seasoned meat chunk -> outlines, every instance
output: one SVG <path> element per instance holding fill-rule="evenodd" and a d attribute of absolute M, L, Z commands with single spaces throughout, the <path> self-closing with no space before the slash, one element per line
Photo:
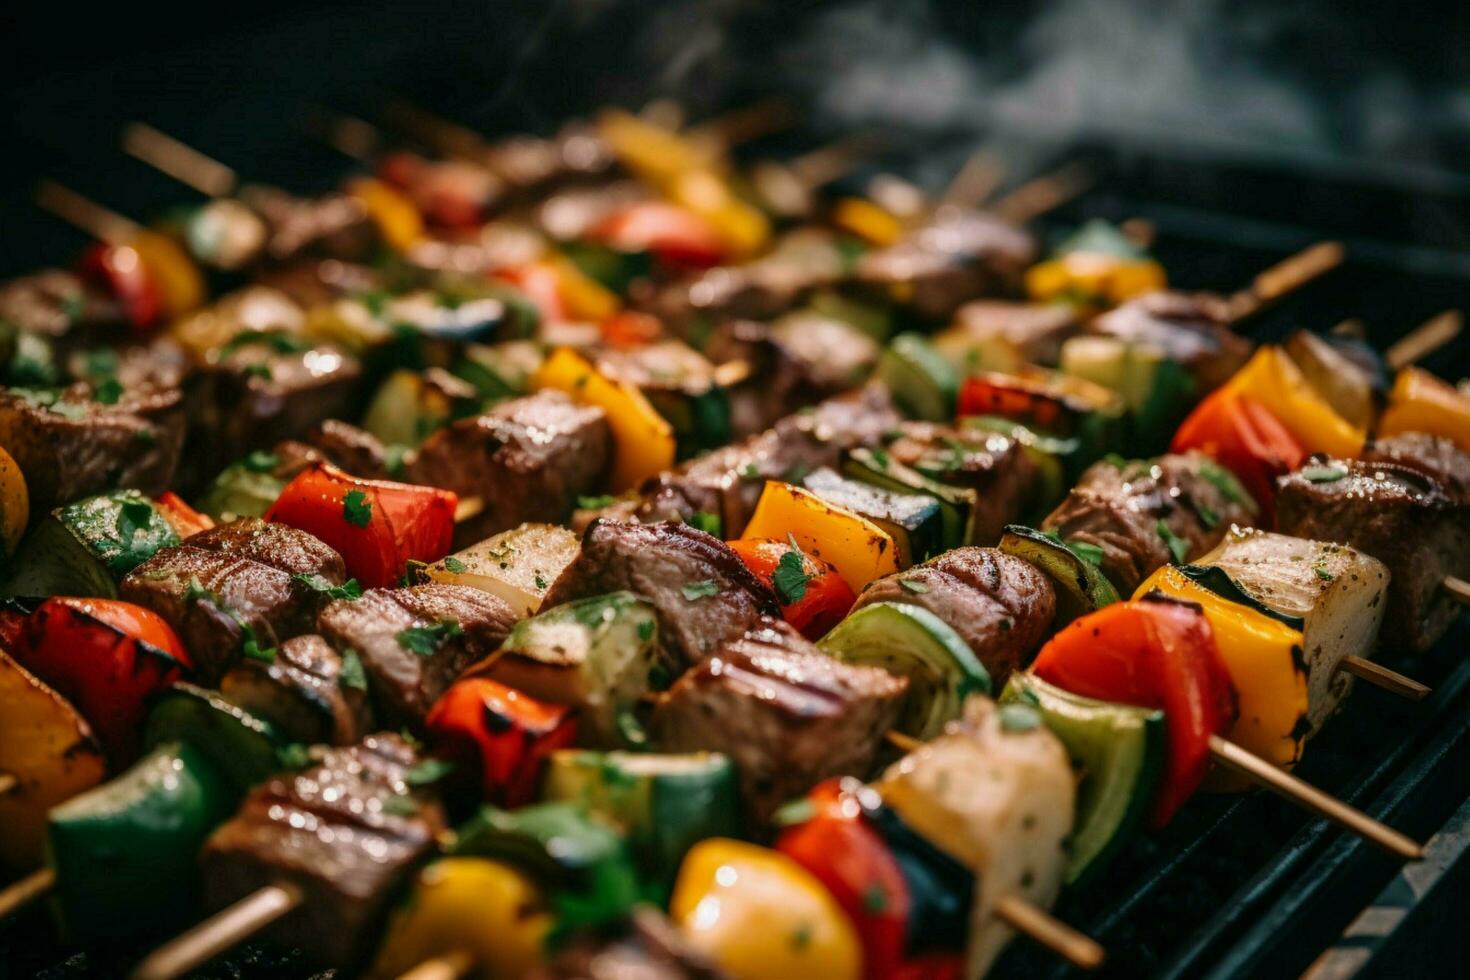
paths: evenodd
<path fill-rule="evenodd" d="M 720 751 L 733 758 L 740 776 L 742 797 L 756 820 L 765 821 L 781 803 L 805 793 L 823 779 L 845 775 L 867 777 L 874 764 L 877 750 L 896 717 L 908 681 L 878 668 L 847 665 L 822 654 L 784 621 L 768 618 L 719 648 L 713 656 L 684 674 L 654 708 L 650 723 L 656 745 L 667 751 Z"/>
<path fill-rule="evenodd" d="M 338 553 L 307 533 L 285 526 L 247 517 L 191 536 L 186 543 L 160 551 L 124 577 L 119 589 L 119 597 L 150 609 L 162 616 L 180 637 L 194 661 L 196 676 L 212 687 L 234 665 L 248 642 L 263 650 L 310 631 L 324 598 L 305 578 L 317 575 L 330 585 L 341 585 L 346 575 Z"/>
<path fill-rule="evenodd" d="M 15 459 L 26 479 L 32 513 L 43 514 L 58 505 L 113 488 L 135 488 L 153 497 L 170 487 L 183 443 L 185 424 L 182 398 L 178 390 L 146 386 L 124 391 L 114 404 L 95 401 L 90 385 L 79 383 L 61 391 L 20 389 L 0 390 L 0 442 Z"/>
<path fill-rule="evenodd" d="M 1446 576 L 1470 577 L 1470 500 L 1452 498 L 1434 479 L 1417 470 L 1391 463 L 1362 460 L 1340 460 L 1318 457 L 1301 470 L 1278 480 L 1278 526 L 1282 533 L 1299 537 L 1347 544 L 1385 563 L 1390 573 L 1381 642 L 1392 652 L 1425 652 L 1437 642 L 1461 609 L 1457 601 L 1442 587 Z"/>
<path fill-rule="evenodd" d="M 349 649 L 359 657 L 366 676 L 376 719 L 384 727 L 396 729 L 405 725 L 418 731 L 431 706 L 468 666 L 498 648 L 517 618 L 513 610 L 497 596 L 468 586 L 430 584 L 408 588 L 367 590 L 358 600 L 336 600 L 325 606 L 317 620 L 317 631 L 344 656 Z"/>
<path fill-rule="evenodd" d="M 1012 670 L 1019 669 L 1047 637 L 1057 598 L 1049 578 L 1030 563 L 992 548 L 964 547 L 953 550 L 903 572 L 881 578 L 868 585 L 859 596 L 853 609 L 880 602 L 895 602 L 927 608 L 957 632 L 986 668 L 998 690 Z"/>
<path fill-rule="evenodd" d="M 462 499 L 479 498 L 484 502 L 480 514 L 456 526 L 456 546 L 463 546 L 525 522 L 561 522 L 569 516 L 579 495 L 598 492 L 612 457 L 612 435 L 604 413 L 599 408 L 577 405 L 560 392 L 544 391 L 535 395 L 502 403 L 483 415 L 458 421 L 430 436 L 408 467 L 408 481 L 455 491 Z"/>
<path fill-rule="evenodd" d="M 1088 325 L 1089 332 L 1112 337 L 1127 342 L 1151 345 L 1165 352 L 1169 359 L 1184 366 L 1189 372 L 1201 394 L 1213 391 L 1244 365 L 1252 351 L 1251 343 L 1231 329 L 1225 304 L 1214 295 L 1161 291 L 1143 295 L 1099 316 Z"/>
<path fill-rule="evenodd" d="M 906 422 L 899 429 L 900 436 L 890 444 L 887 450 L 892 458 L 935 480 L 976 490 L 976 501 L 972 513 L 972 542 L 989 545 L 998 541 L 1005 526 L 1016 522 L 1029 509 L 1038 469 L 1023 446 L 1007 436 L 963 430 L 924 422 Z"/>
<path fill-rule="evenodd" d="M 1375 440 L 1365 449 L 1361 459 L 1370 462 L 1383 462 L 1411 468 L 1433 479 L 1445 493 L 1458 503 L 1470 497 L 1470 456 L 1448 438 L 1422 433 L 1405 433 Z"/>
<path fill-rule="evenodd" d="M 212 402 L 208 423 L 212 437 L 231 458 L 246 451 L 270 447 L 280 440 L 303 437 L 323 419 L 353 417 L 359 396 L 360 365 L 355 357 L 329 344 L 310 345 L 290 338 L 280 350 L 273 346 L 270 338 L 283 338 L 285 334 L 258 334 L 262 342 L 242 343 L 221 360 L 211 375 Z"/>
<path fill-rule="evenodd" d="M 296 464 L 293 468 L 292 476 L 312 463 L 325 461 L 355 476 L 368 479 L 394 479 L 396 474 L 390 473 L 389 454 L 386 446 L 373 434 L 348 423 L 335 419 L 326 419 L 307 434 L 304 441 L 289 440 L 276 446 L 275 454 L 283 460 L 289 460 Z M 397 468 L 401 470 L 401 458 Z"/>
<path fill-rule="evenodd" d="M 378 242 L 375 228 L 365 206 L 354 197 L 344 194 L 329 194 L 314 198 L 297 197 L 279 189 L 254 185 L 241 188 L 240 201 L 263 217 L 269 230 L 263 256 L 271 262 L 281 262 L 308 256 L 317 256 L 350 262 L 370 260 Z"/>
<path fill-rule="evenodd" d="M 547 609 L 568 601 L 627 590 L 651 601 L 658 616 L 660 653 L 666 665 L 678 671 L 699 662 L 757 623 L 764 616 L 780 616 L 774 596 L 723 541 L 682 523 L 670 522 L 649 525 L 597 520 L 585 531 L 580 554 L 562 571 L 541 605 Z"/>
<path fill-rule="evenodd" d="M 250 792 L 238 813 L 210 836 L 200 856 L 206 905 L 221 909 L 266 886 L 287 884 L 300 890 L 304 899 L 263 934 L 278 944 L 302 949 L 312 961 L 348 970 L 360 967 L 381 936 L 380 927 L 397 894 L 420 863 L 433 854 L 437 836 L 447 828 L 443 809 L 427 791 L 416 789 L 406 781 L 407 770 L 418 761 L 410 746 L 394 734 L 376 734 L 349 748 L 316 749 L 316 766 L 274 778 Z"/>
<path fill-rule="evenodd" d="M 268 661 L 245 657 L 221 679 L 220 690 L 226 699 L 274 725 L 280 734 L 291 741 L 303 744 L 352 745 L 373 728 L 360 661 L 344 672 L 343 659 L 321 636 L 310 634 L 293 638 L 280 645 L 274 658 Z"/>
<path fill-rule="evenodd" d="M 1233 480 L 1205 456 L 1194 452 L 1126 462 L 1105 459 L 1089 468 L 1060 506 L 1043 523 L 1043 529 L 1056 531 L 1065 541 L 1079 541 L 1102 549 L 1101 568 L 1121 595 L 1131 595 L 1144 578 L 1172 560 L 1190 561 L 1217 545 L 1232 525 L 1250 526 L 1254 522 L 1255 506 Z"/>
<path fill-rule="evenodd" d="M 936 336 L 935 345 L 963 370 L 1014 371 L 1028 364 L 1055 366 L 1059 362 L 1062 343 L 1080 331 L 1080 321 L 1076 310 L 1068 304 L 1023 302 L 986 299 L 967 303 L 956 311 L 954 325 Z"/>

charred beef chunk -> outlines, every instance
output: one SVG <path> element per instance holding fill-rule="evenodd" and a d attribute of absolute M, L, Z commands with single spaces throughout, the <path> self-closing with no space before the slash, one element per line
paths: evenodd
<path fill-rule="evenodd" d="M 367 679 L 376 719 L 381 726 L 395 729 L 406 726 L 418 731 L 431 706 L 468 666 L 497 649 L 516 620 L 516 613 L 500 598 L 467 586 L 430 584 L 406 588 L 368 590 L 357 600 L 334 600 L 317 617 L 317 631 L 346 658 L 349 649 L 359 658 Z"/>
<path fill-rule="evenodd" d="M 350 971 L 361 966 L 381 938 L 380 926 L 397 895 L 421 862 L 433 853 L 437 836 L 447 828 L 442 806 L 425 790 L 417 790 L 407 781 L 408 769 L 419 760 L 408 744 L 393 734 L 376 734 L 349 748 L 316 749 L 317 765 L 272 779 L 250 792 L 238 813 L 207 839 L 200 858 L 207 906 L 221 909 L 267 886 L 288 884 L 302 891 L 303 900 L 263 935 L 275 943 L 302 949 L 311 960 Z"/>
<path fill-rule="evenodd" d="M 650 481 L 643 489 L 643 500 L 635 513 L 639 521 L 682 520 L 702 511 L 720 517 L 724 537 L 736 538 L 745 527 L 768 478 L 799 482 L 803 475 L 821 467 L 838 468 L 844 451 L 854 447 L 875 445 L 901 421 L 884 386 L 870 384 L 857 392 L 831 399 L 811 409 L 782 419 L 772 428 L 741 443 L 704 455 Z"/>
<path fill-rule="evenodd" d="M 942 619 L 967 643 L 989 673 L 998 691 L 1012 670 L 1021 668 L 1047 637 L 1057 601 L 1051 581 L 1031 563 L 991 548 L 963 547 L 952 550 L 929 561 L 870 583 L 859 596 L 853 609 L 879 602 L 893 602 L 923 607 Z"/>
<path fill-rule="evenodd" d="M 1112 337 L 1128 342 L 1149 344 L 1165 352 L 1169 358 L 1187 368 L 1200 393 L 1213 391 L 1245 364 L 1252 352 L 1252 344 L 1231 329 L 1225 304 L 1219 297 L 1209 294 L 1196 294 L 1162 291 L 1143 295 L 1099 316 L 1088 325 L 1089 332 Z"/>
<path fill-rule="evenodd" d="M 659 621 L 659 641 L 664 662 L 677 671 L 699 662 L 757 623 L 764 616 L 780 616 L 773 594 L 749 570 L 738 556 L 720 539 L 676 521 L 648 525 L 597 520 L 584 533 L 580 554 L 561 573 L 544 599 L 542 607 L 547 609 L 568 601 L 627 590 L 646 598 L 654 605 Z"/>
<path fill-rule="evenodd" d="M 1470 499 L 1470 456 L 1449 439 L 1423 433 L 1406 433 L 1374 440 L 1365 450 L 1361 458 L 1366 461 L 1389 463 L 1413 469 L 1433 479 L 1450 498 L 1458 503 Z"/>
<path fill-rule="evenodd" d="M 279 646 L 276 656 L 268 661 L 245 657 L 221 679 L 220 690 L 227 700 L 272 723 L 283 737 L 302 744 L 352 745 L 373 728 L 362 665 L 355 652 L 346 662 L 322 637 L 312 634 L 292 638 Z"/>
<path fill-rule="evenodd" d="M 1101 568 L 1121 595 L 1130 595 L 1145 578 L 1167 563 L 1194 560 L 1218 544 L 1232 524 L 1252 526 L 1255 510 L 1228 482 L 1218 479 L 1218 465 L 1198 453 L 1164 455 L 1151 460 L 1118 461 L 1105 459 L 1089 467 L 1061 505 L 1043 523 L 1043 529 L 1056 531 L 1066 542 L 1078 541 L 1102 549 Z"/>
<path fill-rule="evenodd" d="M 571 514 L 578 497 L 599 490 L 612 456 L 612 435 L 604 413 L 598 408 L 578 405 L 559 392 L 546 391 L 500 404 L 483 415 L 457 421 L 428 438 L 408 467 L 408 481 L 455 491 L 463 499 L 479 497 L 484 503 L 480 514 L 456 526 L 456 542 L 468 544 L 526 522 L 561 522 Z"/>
<path fill-rule="evenodd" d="M 893 246 L 868 252 L 858 260 L 854 278 L 860 287 L 877 293 L 912 310 L 918 317 L 938 321 L 949 319 L 962 304 L 978 296 L 1012 294 L 1019 291 L 1024 270 L 1036 261 L 1039 249 L 1034 238 L 1025 231 L 995 215 L 972 210 L 944 208 L 931 221 L 911 231 Z"/>
<path fill-rule="evenodd" d="M 1314 457 L 1304 468 L 1278 480 L 1278 525 L 1281 533 L 1298 537 L 1347 544 L 1385 563 L 1391 574 L 1381 639 L 1395 651 L 1420 653 L 1430 649 L 1457 616 L 1461 607 L 1442 586 L 1446 576 L 1470 577 L 1470 500 L 1452 498 L 1434 479 L 1417 470 L 1391 463 Z"/>
<path fill-rule="evenodd" d="M 627 932 L 616 937 L 584 936 L 570 943 L 549 962 L 532 973 L 527 980 L 724 980 L 728 975 L 706 956 L 690 946 L 673 924 L 653 906 L 644 904 L 634 907 Z"/>
<path fill-rule="evenodd" d="M 970 352 L 1007 350 L 1014 358 L 1014 363 L 983 364 L 973 363 L 966 365 L 971 370 L 1013 370 L 1025 364 L 1055 365 L 1059 362 L 1062 343 L 1082 329 L 1076 310 L 1067 304 L 1022 302 L 1001 300 L 975 300 L 957 309 L 953 326 L 936 338 L 936 344 L 947 353 L 952 349 Z"/>
<path fill-rule="evenodd" d="M 1005 526 L 1020 519 L 1027 510 L 1037 475 L 1037 467 L 1023 446 L 1005 435 L 960 430 L 932 423 L 906 422 L 899 427 L 899 436 L 886 448 L 892 458 L 935 480 L 976 490 L 977 499 L 973 512 L 973 542 L 991 545 L 998 541 Z"/>
<path fill-rule="evenodd" d="M 213 439 L 223 443 L 232 455 L 268 447 L 281 440 L 303 437 L 322 419 L 353 416 L 362 369 L 356 358 L 329 344 L 313 345 L 285 334 L 249 334 L 221 359 L 211 376 Z"/>
<path fill-rule="evenodd" d="M 67 371 L 70 376 L 91 381 L 95 385 L 105 384 L 110 379 L 114 379 L 126 390 L 171 389 L 184 387 L 194 366 L 186 349 L 169 336 L 155 336 L 147 341 L 119 347 L 99 347 L 75 350 L 67 359 Z"/>
<path fill-rule="evenodd" d="M 161 615 L 179 635 L 194 662 L 196 677 L 213 687 L 236 662 L 242 651 L 259 652 L 274 648 L 286 639 L 309 632 L 325 598 L 314 584 L 341 585 L 346 578 L 342 559 L 335 551 L 304 531 L 248 517 L 191 536 L 185 544 L 161 550 L 122 579 L 119 595 Z"/>
<path fill-rule="evenodd" d="M 58 269 L 47 269 L 0 284 L 0 323 L 16 330 L 56 340 L 63 339 L 78 326 L 107 323 L 118 324 L 122 323 L 122 311 L 117 303 L 88 288 L 81 278 L 73 273 Z"/>
<path fill-rule="evenodd" d="M 319 424 L 305 439 L 326 461 L 355 476 L 371 479 L 393 479 L 387 448 L 376 436 L 358 427 L 336 419 L 327 419 Z"/>
<path fill-rule="evenodd" d="M 309 256 L 356 262 L 370 261 L 378 243 L 378 236 L 366 208 L 360 201 L 346 194 L 329 194 L 316 198 L 302 198 L 274 188 L 248 186 L 241 189 L 240 200 L 263 218 L 269 230 L 263 257 L 277 263 Z"/>
<path fill-rule="evenodd" d="M 780 804 L 803 794 L 823 779 L 846 775 L 866 778 L 874 764 L 877 749 L 894 722 L 907 681 L 878 668 L 846 665 L 825 655 L 782 620 L 767 618 L 723 645 L 711 657 L 682 675 L 655 707 L 650 722 L 655 744 L 667 751 L 717 751 L 729 755 L 738 769 L 743 800 L 757 821 L 765 822 Z"/>
<path fill-rule="evenodd" d="M 112 404 L 96 401 L 91 385 L 80 383 L 62 390 L 14 388 L 0 391 L 0 442 L 15 459 L 26 479 L 32 514 L 44 514 L 57 505 L 114 488 L 134 488 L 151 497 L 170 488 L 183 444 L 185 421 L 182 398 L 179 390 L 144 387 L 123 391 Z"/>

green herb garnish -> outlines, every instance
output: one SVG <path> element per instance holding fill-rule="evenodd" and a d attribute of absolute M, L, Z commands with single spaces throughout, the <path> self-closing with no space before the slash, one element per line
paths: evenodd
<path fill-rule="evenodd" d="M 599 495 L 597 496 L 579 496 L 577 499 L 577 505 L 579 509 L 590 510 L 601 509 L 611 506 L 616 502 L 616 498 L 611 495 Z"/>
<path fill-rule="evenodd" d="M 317 573 L 295 574 L 293 580 L 304 585 L 313 591 L 326 595 L 334 599 L 343 599 L 354 600 L 361 597 L 362 589 L 356 579 L 350 579 L 341 585 L 334 585 L 323 576 Z"/>
<path fill-rule="evenodd" d="M 372 508 L 365 492 L 360 490 L 352 490 L 345 495 L 343 503 L 343 517 L 349 523 L 358 527 L 367 527 L 371 520 Z"/>
<path fill-rule="evenodd" d="M 446 570 L 452 573 L 458 574 L 466 572 L 468 569 L 464 562 L 451 555 L 443 558 L 443 565 Z"/>
<path fill-rule="evenodd" d="M 1302 478 L 1314 484 L 1329 483 L 1344 479 L 1348 474 L 1346 470 L 1340 467 L 1325 465 L 1311 465 L 1302 468 L 1299 472 Z"/>
<path fill-rule="evenodd" d="M 1189 551 L 1189 545 L 1169 528 L 1165 520 L 1161 518 L 1156 522 L 1156 530 L 1161 539 L 1165 542 L 1176 564 L 1181 564 L 1186 561 Z"/>
<path fill-rule="evenodd" d="M 341 665 L 338 681 L 340 686 L 366 692 L 367 688 L 366 674 L 359 655 L 355 650 L 348 648 L 341 653 Z"/>
<path fill-rule="evenodd" d="M 398 632 L 395 637 L 400 647 L 421 656 L 427 657 L 435 654 L 444 640 L 463 635 L 463 631 L 457 620 L 447 620 L 428 626 L 411 628 Z"/>
<path fill-rule="evenodd" d="M 685 523 L 715 537 L 720 537 L 722 533 L 722 520 L 718 515 L 704 511 L 697 511 L 685 518 Z"/>
<path fill-rule="evenodd" d="M 681 590 L 683 597 L 688 601 L 693 601 L 718 594 L 719 589 L 713 581 L 707 579 L 688 583 L 683 586 Z"/>
<path fill-rule="evenodd" d="M 772 576 L 772 585 L 783 605 L 789 605 L 802 599 L 806 593 L 810 576 L 805 572 L 803 556 L 799 550 L 789 550 L 783 553 Z"/>
<path fill-rule="evenodd" d="M 437 782 L 454 769 L 454 764 L 445 760 L 430 758 L 422 761 L 408 768 L 404 776 L 404 781 L 413 786 L 424 786 Z"/>

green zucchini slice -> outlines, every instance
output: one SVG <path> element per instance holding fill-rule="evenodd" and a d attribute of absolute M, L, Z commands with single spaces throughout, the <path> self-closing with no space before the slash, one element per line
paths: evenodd
<path fill-rule="evenodd" d="M 118 580 L 160 549 L 179 544 L 179 536 L 151 501 L 136 490 L 121 490 L 84 499 L 55 509 L 23 540 L 0 589 L 0 596 L 36 597 L 62 595 L 116 598 Z"/>
<path fill-rule="evenodd" d="M 1054 625 L 1058 628 L 1085 614 L 1120 600 L 1116 590 L 1097 565 L 1074 549 L 1082 545 L 1069 546 L 1055 536 L 1020 525 L 1008 525 L 998 546 L 1001 551 L 1031 563 L 1053 580 L 1057 587 L 1058 603 Z"/>
<path fill-rule="evenodd" d="M 907 567 L 946 550 L 943 519 L 939 501 L 932 497 L 883 489 L 864 482 L 845 478 L 829 468 L 821 468 L 802 479 L 805 487 L 826 502 L 856 513 L 880 527 L 893 538 L 898 549 L 900 566 Z"/>
<path fill-rule="evenodd" d="M 892 458 L 884 450 L 861 447 L 850 451 L 843 463 L 843 474 L 851 479 L 883 489 L 903 494 L 918 494 L 934 498 L 939 502 L 943 533 L 941 551 L 971 543 L 973 536 L 973 513 L 977 503 L 975 490 L 945 484 L 931 479 Z"/>
<path fill-rule="evenodd" d="M 879 358 L 875 375 L 888 386 L 899 408 L 909 417 L 934 422 L 945 422 L 953 419 L 960 380 L 950 362 L 924 338 L 915 333 L 903 333 L 894 337 Z"/>
<path fill-rule="evenodd" d="M 246 790 L 285 768 L 280 752 L 284 745 L 270 724 L 227 700 L 217 692 L 186 683 L 177 683 L 158 698 L 148 718 L 143 743 L 150 748 L 169 742 L 182 741 L 198 747 L 231 782 L 241 790 Z"/>

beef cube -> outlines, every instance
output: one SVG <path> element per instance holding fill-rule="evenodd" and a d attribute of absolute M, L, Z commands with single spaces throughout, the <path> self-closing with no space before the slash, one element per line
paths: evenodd
<path fill-rule="evenodd" d="M 558 952 L 550 962 L 537 969 L 527 980 L 724 980 L 728 976 L 712 959 L 694 948 L 678 929 L 654 905 L 642 904 L 633 909 L 627 931 L 616 936 L 584 935 L 574 940 Z"/>
<path fill-rule="evenodd" d="M 480 498 L 484 508 L 474 517 L 457 525 L 456 546 L 461 547 L 526 522 L 560 523 L 570 515 L 579 496 L 599 491 L 612 457 L 612 435 L 604 413 L 599 408 L 577 405 L 561 393 L 547 391 L 500 404 L 483 415 L 458 421 L 436 432 L 426 441 L 408 467 L 408 481 L 454 491 L 463 499 Z"/>
<path fill-rule="evenodd" d="M 260 333 L 243 335 L 251 341 L 240 343 L 220 360 L 211 377 L 213 397 L 210 424 L 222 450 L 231 458 L 251 450 L 270 447 L 280 440 L 304 437 L 323 419 L 353 417 L 359 397 L 360 365 L 355 357 L 328 343 L 313 345 L 285 334 Z"/>
<path fill-rule="evenodd" d="M 1038 468 L 1023 446 L 1007 436 L 959 430 L 931 423 L 909 422 L 901 425 L 899 437 L 888 445 L 888 452 L 892 458 L 935 480 L 968 488 L 977 492 L 972 514 L 972 541 L 991 545 L 998 541 L 1006 525 L 1018 521 L 1030 505 Z"/>
<path fill-rule="evenodd" d="M 1054 366 L 1059 362 L 1062 344 L 1081 330 L 1078 313 L 1068 304 L 1019 302 L 999 300 L 978 300 L 964 305 L 956 313 L 954 325 L 935 337 L 936 346 L 966 371 L 984 370 L 1013 372 L 1028 364 Z"/>
<path fill-rule="evenodd" d="M 355 652 L 348 660 L 349 667 L 344 670 L 344 660 L 321 636 L 310 634 L 293 638 L 282 644 L 269 662 L 247 657 L 226 673 L 219 686 L 225 699 L 270 722 L 284 738 L 303 744 L 351 745 L 373 728 L 362 665 Z"/>
<path fill-rule="evenodd" d="M 396 467 L 391 465 L 387 447 L 373 434 L 355 426 L 336 419 L 327 419 L 319 424 L 306 438 L 306 443 L 328 462 L 355 476 L 370 479 L 392 479 L 395 475 L 394 470 L 401 470 L 401 459 Z"/>
<path fill-rule="evenodd" d="M 275 943 L 302 949 L 312 961 L 350 971 L 362 966 L 381 938 L 381 926 L 399 891 L 435 849 L 437 837 L 447 828 L 442 806 L 425 790 L 416 790 L 405 778 L 417 759 L 409 745 L 395 735 L 378 733 L 349 748 L 315 749 L 316 766 L 279 776 L 252 790 L 237 814 L 209 837 L 200 855 L 206 905 L 221 909 L 265 887 L 286 885 L 298 889 L 304 899 L 263 934 Z"/>
<path fill-rule="evenodd" d="M 1431 478 L 1457 503 L 1464 501 L 1470 494 L 1470 455 L 1461 450 L 1453 441 L 1445 437 L 1411 432 L 1375 440 L 1366 447 L 1361 457 L 1364 461 L 1389 463 L 1413 469 Z"/>
<path fill-rule="evenodd" d="M 702 660 L 758 623 L 765 616 L 780 617 L 774 596 L 723 541 L 682 523 L 671 522 L 649 525 L 598 520 L 586 530 L 579 555 L 561 572 L 543 601 L 542 609 L 566 602 L 626 590 L 650 600 L 658 615 L 660 655 L 666 665 L 677 672 Z"/>
<path fill-rule="evenodd" d="M 317 620 L 317 631 L 345 657 L 350 649 L 358 656 L 366 674 L 375 716 L 380 725 L 395 729 L 406 726 L 419 731 L 431 706 L 468 666 L 497 649 L 516 620 L 516 614 L 503 600 L 489 593 L 467 586 L 432 584 L 409 588 L 368 590 L 357 600 L 336 600 L 325 606 Z"/>
<path fill-rule="evenodd" d="M 1169 359 L 1186 367 L 1201 394 L 1212 391 L 1221 385 L 1243 366 L 1252 353 L 1252 344 L 1231 329 L 1228 309 L 1219 298 L 1210 294 L 1191 294 L 1162 291 L 1143 295 L 1097 317 L 1088 327 L 1089 332 L 1136 344 L 1147 344 L 1165 352 Z"/>
<path fill-rule="evenodd" d="M 714 656 L 685 673 L 655 707 L 650 722 L 655 744 L 666 751 L 718 751 L 735 760 L 744 801 L 755 820 L 765 822 L 779 805 L 803 794 L 823 779 L 847 775 L 863 778 L 869 775 L 884 735 L 894 722 L 908 682 L 881 669 L 844 664 L 823 654 L 782 620 L 768 619 L 718 648 Z"/>

